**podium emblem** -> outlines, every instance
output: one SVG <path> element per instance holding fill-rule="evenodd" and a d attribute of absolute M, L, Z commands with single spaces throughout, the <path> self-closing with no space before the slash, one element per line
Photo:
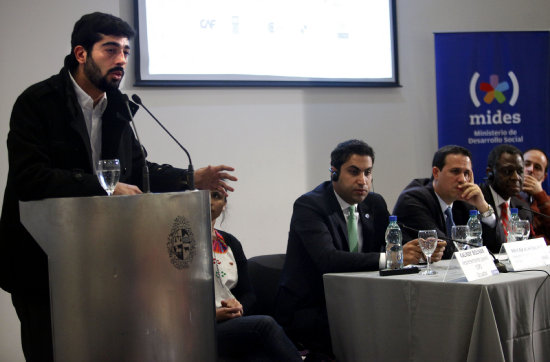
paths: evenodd
<path fill-rule="evenodd" d="M 171 231 L 168 238 L 167 248 L 170 258 L 171 263 L 178 269 L 184 269 L 189 267 L 195 255 L 196 246 L 196 242 L 191 228 L 191 224 L 182 216 L 178 216 L 174 221 Z"/>

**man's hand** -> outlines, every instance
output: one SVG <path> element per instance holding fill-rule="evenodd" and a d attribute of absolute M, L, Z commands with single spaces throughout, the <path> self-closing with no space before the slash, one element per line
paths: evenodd
<path fill-rule="evenodd" d="M 419 264 L 420 260 L 424 257 L 417 238 L 407 243 L 403 247 L 403 253 L 404 265 L 415 264 Z M 438 240 L 436 248 L 431 258 L 432 262 L 440 261 L 443 256 L 443 253 L 446 246 L 446 242 L 442 240 Z"/>
<path fill-rule="evenodd" d="M 523 191 L 531 195 L 534 195 L 542 191 L 542 182 L 539 182 L 536 178 L 531 175 L 524 175 Z"/>
<path fill-rule="evenodd" d="M 403 245 L 403 264 L 405 265 L 414 264 L 418 264 L 420 259 L 424 256 L 419 245 L 418 239 L 413 239 L 415 240 L 410 241 Z"/>
<path fill-rule="evenodd" d="M 436 248 L 431 257 L 431 262 L 436 262 L 441 260 L 443 256 L 445 248 L 447 244 L 447 242 L 439 239 L 437 244 Z"/>
<path fill-rule="evenodd" d="M 480 188 L 477 184 L 471 183 L 465 183 L 458 186 L 462 193 L 459 198 L 459 199 L 471 204 L 476 207 L 479 212 L 482 213 L 486 212 L 489 208 L 489 204 L 485 200 L 482 192 Z"/>
<path fill-rule="evenodd" d="M 204 190 L 216 190 L 221 192 L 224 196 L 228 196 L 227 191 L 233 191 L 235 190 L 224 181 L 228 180 L 233 181 L 237 181 L 236 177 L 228 173 L 222 171 L 234 171 L 234 168 L 229 166 L 223 165 L 219 165 L 217 166 L 210 166 L 198 169 L 194 173 L 195 186 L 199 189 Z"/>
<path fill-rule="evenodd" d="M 142 192 L 137 186 L 118 182 L 116 185 L 113 195 L 131 195 L 142 194 Z"/>
<path fill-rule="evenodd" d="M 221 307 L 216 309 L 216 320 L 219 321 L 241 317 L 243 314 L 243 308 L 239 301 L 234 298 L 223 300 L 221 302 Z"/>

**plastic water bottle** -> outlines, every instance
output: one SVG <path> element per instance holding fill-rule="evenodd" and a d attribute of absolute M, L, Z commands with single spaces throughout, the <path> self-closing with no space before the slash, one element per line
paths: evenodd
<path fill-rule="evenodd" d="M 482 226 L 480 221 L 477 216 L 479 212 L 476 210 L 469 210 L 469 219 L 467 225 L 469 228 L 470 237 L 468 242 L 475 245 L 479 247 L 483 246 L 482 231 Z"/>
<path fill-rule="evenodd" d="M 386 269 L 399 269 L 403 267 L 403 256 L 402 239 L 402 235 L 401 230 L 397 223 L 397 216 L 393 215 L 389 217 L 389 224 L 387 228 L 385 233 L 386 249 Z"/>
<path fill-rule="evenodd" d="M 520 235 L 519 239 L 516 235 L 516 230 L 515 223 L 520 220 L 519 219 L 518 209 L 516 208 L 510 208 L 511 216 L 511 218 L 507 227 L 508 229 L 507 241 L 510 242 L 514 242 L 518 240 L 522 240 L 522 238 Z"/>

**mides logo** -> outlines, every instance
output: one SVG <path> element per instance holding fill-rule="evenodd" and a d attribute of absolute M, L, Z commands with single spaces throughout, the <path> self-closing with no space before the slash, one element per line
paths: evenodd
<path fill-rule="evenodd" d="M 479 82 L 480 75 L 478 72 L 474 72 L 470 81 L 469 91 L 472 102 L 477 109 L 483 104 L 479 101 L 477 89 L 479 84 L 479 90 L 484 93 L 483 98 L 483 102 L 487 105 L 492 105 L 495 101 L 499 104 L 507 104 L 513 107 L 517 102 L 519 94 L 519 83 L 514 71 L 507 72 L 508 79 L 500 80 L 499 75 L 493 74 L 489 76 L 489 82 Z M 482 125 L 486 125 L 517 124 L 521 123 L 521 113 L 508 113 L 504 112 L 500 109 L 493 110 L 487 109 L 485 113 L 473 114 L 469 115 L 471 126 Z"/>

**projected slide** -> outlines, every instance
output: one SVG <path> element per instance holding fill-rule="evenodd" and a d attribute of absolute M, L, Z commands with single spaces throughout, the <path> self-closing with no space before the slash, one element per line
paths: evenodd
<path fill-rule="evenodd" d="M 357 82 L 396 83 L 395 58 L 394 50 L 393 1 L 382 0 L 175 0 L 136 0 L 138 4 L 139 56 L 138 81 L 222 81 L 227 81 L 262 82 L 334 82 Z"/>

